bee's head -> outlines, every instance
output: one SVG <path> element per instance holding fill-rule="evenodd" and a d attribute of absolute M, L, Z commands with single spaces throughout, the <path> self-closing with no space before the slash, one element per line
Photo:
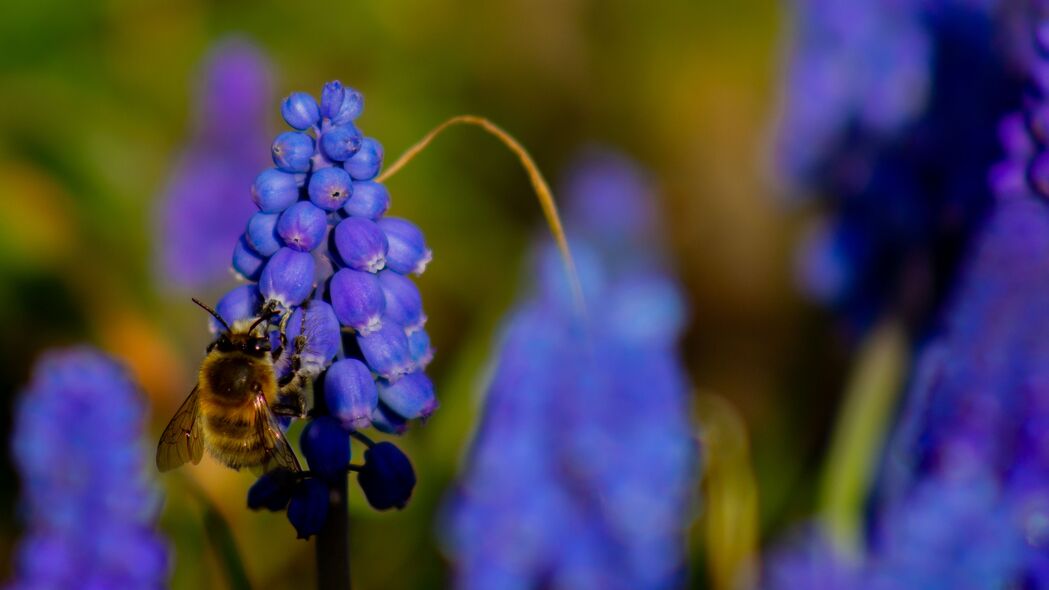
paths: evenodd
<path fill-rule="evenodd" d="M 253 356 L 262 357 L 271 350 L 271 346 L 268 334 L 264 333 L 260 336 L 255 335 L 255 329 L 273 315 L 274 311 L 269 308 L 263 311 L 262 315 L 244 332 L 235 332 L 225 320 L 212 308 L 193 298 L 194 303 L 206 310 L 226 329 L 220 336 L 208 346 L 207 351 L 217 350 L 221 352 L 231 352 L 238 351 Z"/>

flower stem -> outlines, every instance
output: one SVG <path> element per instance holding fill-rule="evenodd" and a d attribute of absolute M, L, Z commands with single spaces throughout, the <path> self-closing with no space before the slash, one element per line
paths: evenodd
<path fill-rule="evenodd" d="M 344 475 L 330 489 L 330 502 L 326 520 L 316 539 L 316 552 L 318 579 L 318 588 L 324 590 L 347 590 L 351 589 L 350 574 L 347 487 L 348 478 Z"/>
<path fill-rule="evenodd" d="M 585 317 L 586 311 L 582 288 L 575 265 L 552 192 L 535 163 L 522 145 L 507 132 L 487 119 L 473 115 L 459 115 L 444 121 L 407 150 L 376 179 L 381 183 L 392 176 L 430 144 L 441 133 L 448 128 L 459 124 L 476 126 L 481 128 L 498 139 L 517 156 L 528 175 L 545 217 L 549 228 L 559 248 L 567 273 L 577 312 L 581 317 Z"/>

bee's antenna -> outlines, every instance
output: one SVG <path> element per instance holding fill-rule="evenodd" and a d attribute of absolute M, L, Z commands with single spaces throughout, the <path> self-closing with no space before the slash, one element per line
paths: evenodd
<path fill-rule="evenodd" d="M 194 303 L 199 306 L 205 310 L 220 322 L 225 329 L 227 333 L 231 333 L 232 331 L 229 325 L 214 309 L 203 303 L 195 298 L 191 298 Z"/>
<path fill-rule="evenodd" d="M 280 313 L 271 302 L 263 310 L 259 317 L 249 328 L 247 332 L 248 334 L 252 334 L 257 326 L 270 318 L 274 315 Z"/>

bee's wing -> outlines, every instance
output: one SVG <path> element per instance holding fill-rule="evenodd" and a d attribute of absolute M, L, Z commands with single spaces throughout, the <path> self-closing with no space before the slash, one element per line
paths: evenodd
<path fill-rule="evenodd" d="M 301 471 L 301 467 L 295 454 L 271 411 L 264 395 L 259 394 L 256 398 L 255 403 L 256 418 L 255 422 L 258 429 L 258 433 L 266 448 L 266 458 L 256 471 L 264 473 L 276 468 L 283 468 L 295 472 Z"/>
<path fill-rule="evenodd" d="M 203 452 L 203 434 L 198 416 L 199 412 L 199 399 L 198 390 L 196 386 L 177 411 L 165 429 L 158 444 L 156 459 L 156 464 L 159 471 L 164 472 L 180 466 L 188 461 L 195 465 L 200 462 Z"/>

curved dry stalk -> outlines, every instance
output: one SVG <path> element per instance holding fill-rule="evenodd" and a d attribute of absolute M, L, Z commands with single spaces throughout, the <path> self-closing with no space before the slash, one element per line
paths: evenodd
<path fill-rule="evenodd" d="M 516 155 L 528 175 L 549 227 L 560 252 L 565 266 L 577 311 L 581 316 L 585 316 L 585 302 L 581 284 L 552 192 L 538 168 L 525 148 L 507 132 L 487 119 L 473 115 L 459 115 L 446 120 L 428 133 L 420 140 L 409 148 L 376 179 L 381 182 L 391 177 L 429 145 L 436 137 L 448 128 L 459 124 L 476 126 L 481 128 L 498 139 Z"/>

